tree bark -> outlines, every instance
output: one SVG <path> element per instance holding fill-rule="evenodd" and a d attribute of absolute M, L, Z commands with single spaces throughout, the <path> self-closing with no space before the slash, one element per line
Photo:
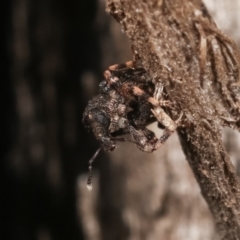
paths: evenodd
<path fill-rule="evenodd" d="M 201 1 L 173 0 L 163 1 L 107 0 L 107 11 L 112 14 L 132 41 L 135 50 L 141 58 L 143 65 L 150 73 L 156 86 L 160 80 L 164 85 L 170 100 L 177 103 L 175 111 L 168 112 L 175 120 L 182 110 L 184 114 L 184 120 L 186 127 L 177 129 L 180 138 L 183 150 L 189 163 L 200 186 L 202 193 L 210 208 L 222 239 L 240 239 L 240 218 L 239 214 L 240 200 L 240 184 L 230 160 L 223 147 L 221 136 L 221 130 L 222 126 L 234 127 L 239 129 L 239 102 L 238 97 L 239 93 L 234 91 L 239 88 L 239 57 L 234 43 L 217 28 Z"/>

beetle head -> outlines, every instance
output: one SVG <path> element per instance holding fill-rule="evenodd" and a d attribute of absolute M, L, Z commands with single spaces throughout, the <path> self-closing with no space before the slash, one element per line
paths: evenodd
<path fill-rule="evenodd" d="M 115 141 L 112 140 L 108 130 L 110 123 L 110 117 L 105 111 L 98 109 L 100 108 L 95 108 L 89 109 L 87 108 L 84 113 L 83 116 L 83 121 L 84 125 L 88 128 L 91 128 L 96 138 L 101 144 L 104 150 L 110 151 L 114 150 L 116 146 Z"/>

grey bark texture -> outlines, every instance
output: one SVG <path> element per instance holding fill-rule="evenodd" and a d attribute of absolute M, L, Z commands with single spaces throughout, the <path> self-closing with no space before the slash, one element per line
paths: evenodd
<path fill-rule="evenodd" d="M 222 126 L 227 126 L 239 129 L 239 56 L 234 42 L 220 31 L 216 26 L 201 1 L 176 1 L 172 0 L 166 1 L 132 1 L 108 0 L 107 5 L 107 11 L 115 17 L 132 42 L 135 50 L 142 60 L 144 67 L 150 72 L 156 85 L 160 80 L 164 84 L 170 100 L 177 103 L 177 110 L 169 112 L 174 120 L 182 110 L 186 127 L 177 129 L 180 138 L 183 150 L 199 184 L 203 195 L 210 208 L 222 239 L 240 239 L 240 218 L 239 213 L 240 205 L 240 188 L 239 181 L 231 162 L 223 147 L 221 133 Z"/>

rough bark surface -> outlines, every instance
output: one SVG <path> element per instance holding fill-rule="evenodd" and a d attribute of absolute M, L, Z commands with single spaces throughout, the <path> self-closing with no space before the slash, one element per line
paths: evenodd
<path fill-rule="evenodd" d="M 229 158 L 224 149 L 221 138 L 221 126 L 227 126 L 239 128 L 239 102 L 238 98 L 239 80 L 239 66 L 238 55 L 234 42 L 219 31 L 216 27 L 210 16 L 201 1 L 176 1 L 172 0 L 166 1 L 132 1 L 108 0 L 106 10 L 112 14 L 132 41 L 135 50 L 141 58 L 144 66 L 151 74 L 156 85 L 160 80 L 164 84 L 170 100 L 177 103 L 177 110 L 170 112 L 174 120 L 182 110 L 184 114 L 184 121 L 188 126 L 184 128 L 179 128 L 178 132 L 184 152 L 190 165 L 201 188 L 202 193 L 212 212 L 222 239 L 240 239 L 240 187 L 239 182 Z"/>
<path fill-rule="evenodd" d="M 40 1 L 18 0 L 4 0 L 1 8 L 0 23 L 2 32 L 1 45 L 1 64 L 2 102 L 1 115 L 5 123 L 1 125 L 0 178 L 0 214 L 2 221 L 0 239 L 41 240 L 89 239 L 94 240 L 127 240 L 165 239 L 172 240 L 215 240 L 216 236 L 212 217 L 205 201 L 201 196 L 199 187 L 181 149 L 176 132 L 161 149 L 153 154 L 143 154 L 133 144 L 123 143 L 111 154 L 101 154 L 94 165 L 94 187 L 92 192 L 87 191 L 86 184 L 87 162 L 98 146 L 93 136 L 83 128 L 81 123 L 82 113 L 87 103 L 97 92 L 98 81 L 102 80 L 102 72 L 110 65 L 132 59 L 129 41 L 117 22 L 105 12 L 105 5 L 96 17 L 96 4 L 105 4 L 105 1 L 90 0 L 86 1 L 73 0 L 67 1 L 45 0 Z M 218 25 L 236 37 L 240 36 L 238 28 L 239 0 L 221 1 L 207 0 L 214 14 L 221 18 Z M 233 159 L 239 162 L 239 151 L 234 153 L 239 144 L 234 141 L 232 133 L 224 138 Z M 235 13 L 225 11 L 230 9 L 235 9 Z M 155 132 L 158 126 L 151 126 Z M 98 165 L 100 170 L 97 178 Z"/>
<path fill-rule="evenodd" d="M 171 240 L 180 239 L 188 240 L 211 239 L 217 239 L 212 217 L 206 203 L 201 196 L 199 187 L 189 166 L 183 154 L 176 134 L 174 134 L 164 146 L 158 151 L 152 154 L 142 153 L 134 144 L 122 143 L 118 143 L 119 147 L 115 151 L 108 155 L 109 161 L 99 161 L 95 162 L 102 165 L 99 172 L 99 178 L 96 178 L 97 169 L 95 165 L 93 177 L 95 177 L 93 190 L 90 194 L 86 187 L 86 178 L 83 177 L 79 178 L 78 191 L 78 196 L 79 216 L 83 225 L 83 228 L 86 239 L 97 240 L 101 239 L 108 240 L 116 239 L 123 240 L 167 239 Z M 98 29 L 100 30 L 101 56 L 102 70 L 106 69 L 110 64 L 125 62 L 131 58 L 131 47 L 128 39 L 121 29 L 116 21 L 105 13 L 104 8 L 100 4 L 97 16 Z M 157 135 L 161 135 L 161 130 L 157 129 L 157 125 L 152 125 L 151 128 Z"/>

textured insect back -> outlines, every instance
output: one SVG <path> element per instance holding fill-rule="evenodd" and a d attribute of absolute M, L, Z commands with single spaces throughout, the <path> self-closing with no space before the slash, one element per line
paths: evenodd
<path fill-rule="evenodd" d="M 83 121 L 86 127 L 90 128 L 101 145 L 101 146 L 89 161 L 89 173 L 87 185 L 88 189 L 92 189 L 92 163 L 102 149 L 106 151 L 113 151 L 116 146 L 115 141 L 127 141 L 135 143 L 138 148 L 145 152 L 152 152 L 158 149 L 168 138 L 175 130 L 177 126 L 174 122 L 165 112 L 162 107 L 167 107 L 172 106 L 169 101 L 165 101 L 162 94 L 163 87 L 156 89 L 150 76 L 141 65 L 135 66 L 132 61 L 122 64 L 116 64 L 109 67 L 104 73 L 104 79 L 99 85 L 100 94 L 90 101 L 84 112 Z M 165 129 L 163 136 L 158 139 L 153 132 L 146 128 L 153 121 L 158 121 Z M 130 134 L 131 139 L 120 137 L 124 134 Z"/>

